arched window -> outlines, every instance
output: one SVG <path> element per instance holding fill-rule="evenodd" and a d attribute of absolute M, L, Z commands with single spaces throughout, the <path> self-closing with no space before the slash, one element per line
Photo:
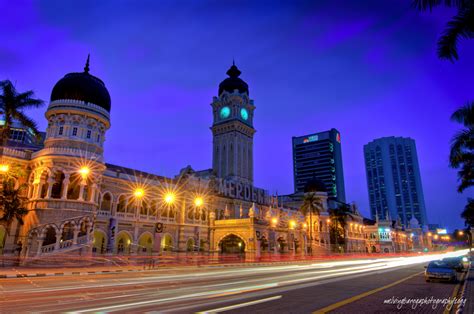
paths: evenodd
<path fill-rule="evenodd" d="M 119 198 L 118 204 L 117 207 L 117 212 L 125 212 L 126 210 L 127 199 L 126 198 L 124 195 L 121 195 Z"/>
<path fill-rule="evenodd" d="M 64 224 L 61 236 L 61 240 L 64 241 L 70 240 L 73 239 L 74 235 L 74 227 L 71 222 Z"/>
<path fill-rule="evenodd" d="M 44 246 L 45 246 L 56 243 L 56 233 L 55 229 L 51 226 L 49 226 L 46 231 L 45 234 L 45 238 L 42 244 Z"/>
<path fill-rule="evenodd" d="M 79 174 L 75 173 L 70 176 L 70 182 L 68 186 L 67 197 L 67 199 L 77 200 L 79 198 L 80 190 L 80 185 L 82 178 Z"/>
<path fill-rule="evenodd" d="M 57 171 L 54 175 L 54 182 L 52 188 L 51 197 L 56 199 L 60 199 L 62 195 L 63 186 L 63 182 L 65 177 L 64 173 Z"/>
<path fill-rule="evenodd" d="M 100 210 L 103 211 L 109 211 L 111 210 L 111 206 L 112 198 L 110 194 L 111 193 L 105 193 L 102 198 L 101 204 L 100 206 Z"/>

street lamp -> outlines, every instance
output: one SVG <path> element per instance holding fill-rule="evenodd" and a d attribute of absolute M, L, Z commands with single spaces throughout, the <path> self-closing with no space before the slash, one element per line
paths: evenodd
<path fill-rule="evenodd" d="M 273 226 L 274 227 L 277 225 L 278 221 L 278 220 L 275 216 L 274 219 L 273 217 L 271 221 Z"/>
<path fill-rule="evenodd" d="M 175 195 L 171 192 L 167 192 L 169 193 L 166 193 L 164 197 L 164 201 L 169 205 L 172 205 L 173 204 L 175 200 Z"/>
<path fill-rule="evenodd" d="M 289 223 L 290 229 L 294 229 L 296 224 L 297 223 L 293 220 L 292 219 Z"/>
<path fill-rule="evenodd" d="M 90 171 L 89 167 L 85 166 L 84 166 L 80 168 L 79 171 L 80 174 L 84 179 L 89 175 Z"/>
<path fill-rule="evenodd" d="M 196 197 L 194 200 L 194 205 L 197 207 L 201 207 L 204 203 L 203 198 L 201 197 Z"/>
<path fill-rule="evenodd" d="M 133 191 L 135 192 L 133 193 L 135 197 L 139 199 L 143 197 L 145 194 L 145 192 L 143 188 L 137 188 Z"/>
<path fill-rule="evenodd" d="M 458 235 L 461 236 L 465 235 L 464 234 L 464 232 L 460 230 L 459 232 L 458 230 Z"/>

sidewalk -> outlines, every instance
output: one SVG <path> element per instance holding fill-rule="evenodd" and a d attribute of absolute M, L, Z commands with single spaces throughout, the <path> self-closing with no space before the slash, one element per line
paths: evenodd
<path fill-rule="evenodd" d="M 465 289 L 462 297 L 467 298 L 464 308 L 462 309 L 462 313 L 474 313 L 474 263 L 471 263 L 471 267 L 469 272 L 469 276 L 465 279 Z M 473 255 L 471 255 L 471 261 L 472 259 Z"/>

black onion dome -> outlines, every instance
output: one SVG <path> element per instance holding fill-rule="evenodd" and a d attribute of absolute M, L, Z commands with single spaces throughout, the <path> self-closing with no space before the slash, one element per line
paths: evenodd
<path fill-rule="evenodd" d="M 219 84 L 219 88 L 218 95 L 220 95 L 225 91 L 232 93 L 233 91 L 237 89 L 240 93 L 245 93 L 249 94 L 248 84 L 246 82 L 239 78 L 241 71 L 235 66 L 235 62 L 230 68 L 226 73 L 229 77 L 224 80 Z"/>
<path fill-rule="evenodd" d="M 52 91 L 51 96 L 51 101 L 67 99 L 83 101 L 87 103 L 92 103 L 101 107 L 110 112 L 111 106 L 111 100 L 110 95 L 102 80 L 90 74 L 89 73 L 89 56 L 83 72 L 76 72 L 67 74 L 57 82 Z"/>
<path fill-rule="evenodd" d="M 307 193 L 323 192 L 327 192 L 326 187 L 323 181 L 314 176 L 312 178 L 307 181 L 304 187 L 304 192 Z"/>

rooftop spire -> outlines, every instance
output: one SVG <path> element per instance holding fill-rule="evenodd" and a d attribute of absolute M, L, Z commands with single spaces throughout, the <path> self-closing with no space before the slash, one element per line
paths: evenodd
<path fill-rule="evenodd" d="M 89 72 L 89 66 L 90 58 L 90 54 L 88 54 L 88 55 L 85 67 L 84 68 L 84 72 L 88 74 Z"/>
<path fill-rule="evenodd" d="M 233 59 L 233 64 L 226 73 L 229 77 L 234 78 L 240 77 L 241 71 L 236 67 L 235 62 Z"/>

